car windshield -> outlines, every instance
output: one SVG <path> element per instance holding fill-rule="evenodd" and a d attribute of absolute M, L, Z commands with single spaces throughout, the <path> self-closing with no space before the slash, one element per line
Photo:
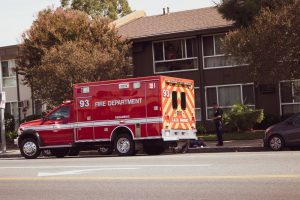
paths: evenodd
<path fill-rule="evenodd" d="M 300 124 L 300 113 L 298 113 L 294 115 L 285 120 L 287 123 L 295 123 Z"/>

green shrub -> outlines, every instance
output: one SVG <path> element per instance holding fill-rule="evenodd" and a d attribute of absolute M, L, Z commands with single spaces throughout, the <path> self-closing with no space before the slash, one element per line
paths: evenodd
<path fill-rule="evenodd" d="M 197 123 L 196 127 L 197 131 L 197 135 L 206 133 L 206 129 L 204 125 L 201 123 Z"/>
<path fill-rule="evenodd" d="M 6 133 L 5 133 L 7 141 L 11 141 L 10 142 L 14 140 L 16 137 L 17 139 L 17 131 L 15 130 L 13 131 L 6 131 Z"/>
<path fill-rule="evenodd" d="M 225 125 L 228 125 L 232 128 L 245 131 L 246 130 L 250 130 L 253 128 L 255 124 L 260 123 L 261 123 L 264 118 L 264 115 L 263 110 L 255 110 L 252 108 L 246 105 L 240 104 L 234 104 L 231 109 L 225 112 L 224 115 L 224 121 Z"/>
<path fill-rule="evenodd" d="M 254 127 L 256 129 L 261 129 L 259 130 L 267 129 L 268 127 L 277 123 L 280 122 L 280 117 L 276 115 L 270 114 L 265 114 L 265 116 L 261 123 L 256 124 Z"/>

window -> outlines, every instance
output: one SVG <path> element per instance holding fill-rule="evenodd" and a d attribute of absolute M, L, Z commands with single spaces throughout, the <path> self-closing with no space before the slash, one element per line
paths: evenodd
<path fill-rule="evenodd" d="M 186 108 L 186 96 L 185 92 L 181 92 L 181 106 L 182 110 L 185 110 Z"/>
<path fill-rule="evenodd" d="M 173 109 L 177 109 L 178 106 L 177 101 L 177 93 L 178 92 L 174 91 L 172 93 L 172 105 Z"/>
<path fill-rule="evenodd" d="M 18 102 L 6 102 L 5 107 L 5 111 L 3 112 L 13 115 L 15 119 L 17 119 L 19 115 L 18 110 Z"/>
<path fill-rule="evenodd" d="M 42 101 L 40 100 L 36 100 L 34 101 L 35 113 L 37 115 L 42 115 Z"/>
<path fill-rule="evenodd" d="M 239 64 L 232 56 L 226 56 L 224 51 L 223 50 L 222 45 L 225 35 L 226 34 L 218 34 L 220 35 L 215 35 L 205 36 L 202 38 L 203 56 L 203 64 L 204 68 L 229 67 L 232 66 L 240 65 Z"/>
<path fill-rule="evenodd" d="M 206 87 L 206 103 L 207 119 L 211 119 L 212 118 L 214 113 L 213 106 L 214 104 L 218 104 L 224 111 L 229 109 L 231 108 L 233 104 L 238 103 L 245 104 L 249 106 L 254 107 L 255 106 L 255 102 L 254 85 L 252 84 L 238 84 L 236 85 L 232 85 L 214 86 L 210 86 Z"/>
<path fill-rule="evenodd" d="M 48 117 L 49 120 L 55 120 L 64 119 L 68 119 L 69 117 L 70 111 L 70 107 L 68 106 L 62 106 L 62 107 L 55 111 L 51 114 Z"/>
<path fill-rule="evenodd" d="M 195 111 L 196 121 L 200 121 L 202 120 L 201 115 L 201 107 L 200 109 L 201 105 L 200 90 L 200 88 L 199 87 L 195 87 L 194 89 L 195 93 L 195 108 L 196 106 Z"/>
<path fill-rule="evenodd" d="M 192 70 L 197 69 L 197 60 L 195 44 L 196 43 L 195 39 L 191 38 L 181 39 L 156 42 L 153 43 L 154 65 L 154 73 L 159 73 L 175 71 Z"/>
<path fill-rule="evenodd" d="M 1 61 L 2 74 L 3 78 L 3 87 L 15 87 L 17 82 L 16 82 L 15 61 L 16 60 L 10 60 L 6 61 Z"/>
<path fill-rule="evenodd" d="M 281 107 L 282 115 L 291 114 L 295 113 L 300 112 L 300 80 L 294 80 L 292 81 L 284 81 L 280 82 Z"/>

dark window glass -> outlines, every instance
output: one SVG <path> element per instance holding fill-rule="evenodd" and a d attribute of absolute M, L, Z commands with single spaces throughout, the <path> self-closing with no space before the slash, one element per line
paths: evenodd
<path fill-rule="evenodd" d="M 186 108 L 186 96 L 185 92 L 181 92 L 181 106 L 182 110 L 185 110 Z"/>
<path fill-rule="evenodd" d="M 214 55 L 213 37 L 214 36 L 205 36 L 207 37 L 203 37 L 203 46 L 204 56 L 209 56 Z"/>
<path fill-rule="evenodd" d="M 54 112 L 50 115 L 48 117 L 49 120 L 55 120 L 64 119 L 68 119 L 69 117 L 70 111 L 70 107 L 68 106 L 64 106 L 60 108 Z"/>
<path fill-rule="evenodd" d="M 11 113 L 11 104 L 10 103 L 6 103 L 5 105 L 5 109 L 4 113 L 12 114 Z"/>
<path fill-rule="evenodd" d="M 215 38 L 215 54 L 218 55 L 220 54 L 224 54 L 223 46 L 223 42 L 224 38 L 225 35 L 216 35 Z"/>
<path fill-rule="evenodd" d="M 195 93 L 195 104 L 196 108 L 200 108 L 201 106 L 200 90 L 199 88 L 198 88 L 196 88 L 194 89 Z"/>
<path fill-rule="evenodd" d="M 217 99 L 216 88 L 207 88 L 207 105 L 208 107 L 212 107 L 213 105 L 217 103 Z"/>
<path fill-rule="evenodd" d="M 34 107 L 35 105 L 35 114 L 38 115 L 42 115 L 42 101 L 40 100 L 35 100 Z"/>
<path fill-rule="evenodd" d="M 154 43 L 154 55 L 155 61 L 158 61 L 163 60 L 163 43 L 161 42 L 157 43 Z"/>
<path fill-rule="evenodd" d="M 3 61 L 1 62 L 2 70 L 2 76 L 5 77 L 9 77 L 9 72 L 8 61 Z"/>
<path fill-rule="evenodd" d="M 177 93 L 178 92 L 174 91 L 172 93 L 172 105 L 173 109 L 177 109 L 178 106 L 177 101 Z"/>
<path fill-rule="evenodd" d="M 292 103 L 293 101 L 292 85 L 292 82 L 282 82 L 281 84 L 280 82 L 281 96 L 281 101 L 284 103 Z"/>
<path fill-rule="evenodd" d="M 195 69 L 197 68 L 197 59 L 190 59 L 186 60 L 182 60 L 174 61 L 163 62 L 155 63 L 155 67 L 156 67 L 155 71 L 157 72 L 172 71 L 182 70 Z"/>
<path fill-rule="evenodd" d="M 300 125 L 300 115 L 296 115 L 293 121 L 295 125 Z"/>
<path fill-rule="evenodd" d="M 294 102 L 300 102 L 300 81 L 293 81 L 293 88 L 294 98 Z"/>
<path fill-rule="evenodd" d="M 175 40 L 171 41 L 167 41 L 164 43 L 165 47 L 164 45 L 165 51 L 165 60 L 168 60 L 179 59 L 183 58 L 182 51 L 182 43 L 181 41 L 183 40 Z"/>
<path fill-rule="evenodd" d="M 243 103 L 245 104 L 249 104 L 253 105 L 255 104 L 255 100 L 254 89 L 253 85 L 244 85 L 242 86 L 243 94 Z"/>
<path fill-rule="evenodd" d="M 195 57 L 193 44 L 193 40 L 192 39 L 188 39 L 187 38 L 186 43 L 187 56 L 188 58 L 191 57 Z"/>

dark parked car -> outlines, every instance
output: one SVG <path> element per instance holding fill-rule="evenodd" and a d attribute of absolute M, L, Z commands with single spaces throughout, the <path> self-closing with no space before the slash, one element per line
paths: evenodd
<path fill-rule="evenodd" d="M 281 150 L 285 147 L 291 147 L 300 146 L 300 113 L 297 113 L 284 121 L 274 125 L 268 128 L 265 133 L 264 142 L 264 146 L 266 147 L 270 147 L 272 150 L 277 151 Z"/>

